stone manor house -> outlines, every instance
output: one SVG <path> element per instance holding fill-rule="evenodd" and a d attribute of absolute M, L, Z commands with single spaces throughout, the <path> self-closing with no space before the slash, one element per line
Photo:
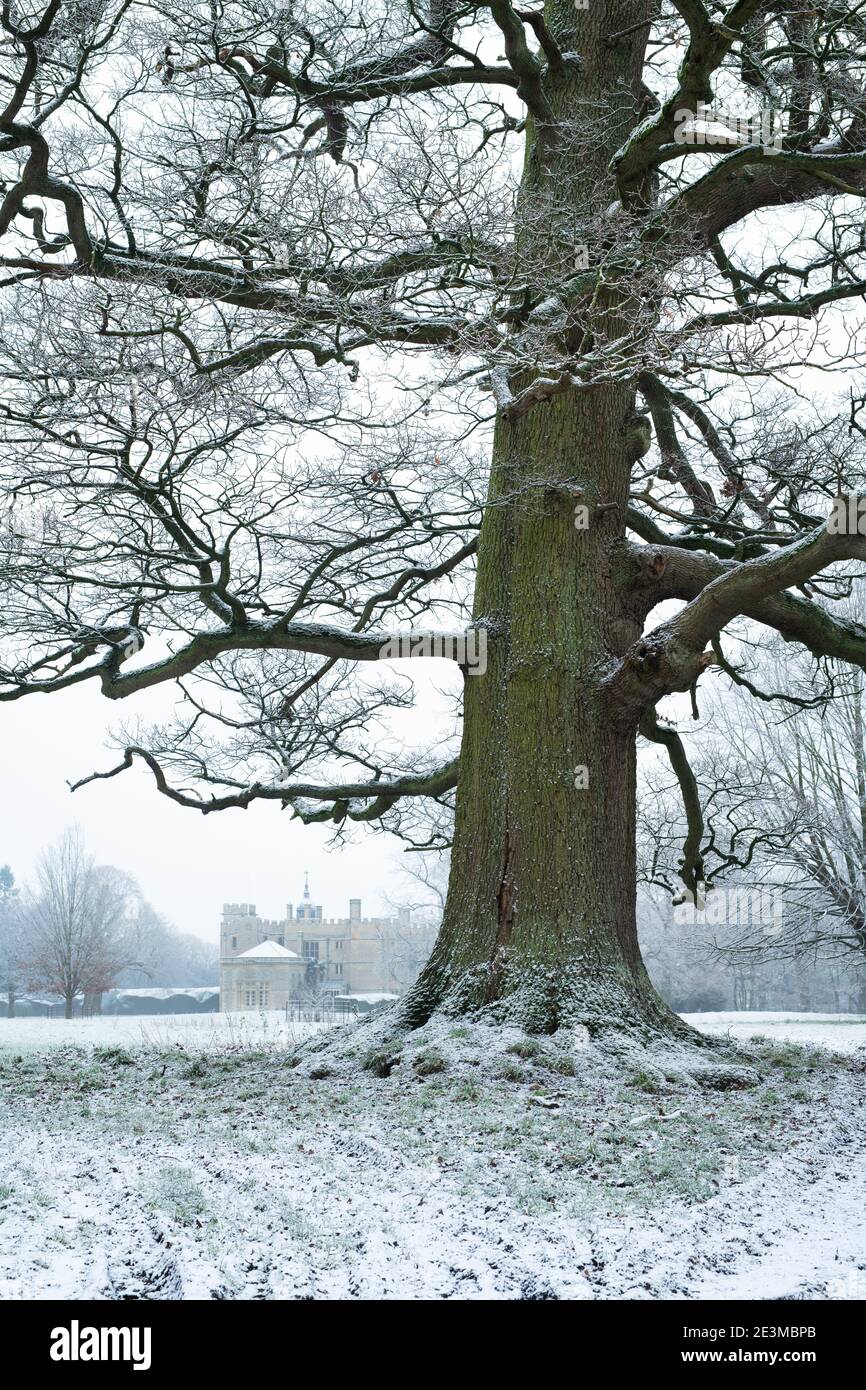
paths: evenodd
<path fill-rule="evenodd" d="M 302 900 L 295 911 L 288 903 L 285 918 L 277 921 L 259 918 L 254 903 L 224 904 L 220 948 L 220 1011 L 284 1009 L 290 1001 L 333 996 L 399 994 L 411 983 L 432 945 L 433 933 L 429 927 L 413 927 L 408 909 L 391 918 L 363 918 L 360 898 L 349 899 L 349 917 L 324 920 L 321 907 L 311 902 L 307 875 Z"/>

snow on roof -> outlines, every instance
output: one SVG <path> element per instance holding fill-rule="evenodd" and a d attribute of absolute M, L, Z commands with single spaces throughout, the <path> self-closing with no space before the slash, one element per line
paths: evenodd
<path fill-rule="evenodd" d="M 196 987 L 148 987 L 115 989 L 107 992 L 111 997 L 124 998 L 152 998 L 164 1000 L 179 996 L 189 997 L 201 1001 L 219 994 L 219 985 Z"/>
<path fill-rule="evenodd" d="M 274 959 L 281 958 L 300 959 L 298 954 L 275 941 L 267 940 L 241 954 L 237 959 Z"/>
<path fill-rule="evenodd" d="M 387 1001 L 397 1000 L 399 996 L 397 994 L 384 992 L 351 992 L 337 997 L 350 1000 L 365 1002 L 372 1004 Z"/>

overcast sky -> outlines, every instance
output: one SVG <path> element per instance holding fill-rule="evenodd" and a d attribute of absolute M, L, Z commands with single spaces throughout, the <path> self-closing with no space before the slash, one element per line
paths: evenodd
<path fill-rule="evenodd" d="M 41 848 L 74 822 L 82 827 L 89 849 L 98 860 L 133 873 L 147 898 L 179 928 L 216 942 L 223 902 L 254 901 L 261 916 L 282 917 L 287 902 L 297 903 L 302 893 L 305 869 L 309 869 L 312 898 L 323 905 L 324 917 L 348 915 L 348 897 L 361 897 L 364 915 L 373 915 L 386 905 L 382 894 L 412 896 L 399 874 L 403 846 L 392 837 L 367 833 L 362 842 L 342 848 L 328 847 L 328 832 L 319 826 L 304 826 L 271 802 L 205 816 L 178 806 L 156 792 L 149 773 L 137 768 L 109 781 L 97 782 L 71 794 L 66 784 L 94 770 L 106 770 L 120 759 L 107 744 L 109 731 L 125 719 L 156 717 L 152 694 L 123 708 L 102 698 L 95 683 L 48 697 L 35 696 L 0 705 L 0 764 L 3 776 L 3 813 L 0 825 L 0 864 L 8 861 L 20 883 L 29 876 Z"/>

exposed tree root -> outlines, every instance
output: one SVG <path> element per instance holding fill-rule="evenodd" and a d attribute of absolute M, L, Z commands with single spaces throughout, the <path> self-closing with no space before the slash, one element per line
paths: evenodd
<path fill-rule="evenodd" d="M 654 1027 L 647 1018 L 603 1022 L 594 1017 L 591 1028 L 579 1018 L 563 1020 L 558 1028 L 546 1033 L 530 1030 L 493 1005 L 462 1015 L 436 1009 L 424 1023 L 409 1027 L 400 1004 L 385 1012 L 316 1036 L 297 1047 L 289 1062 L 311 1078 L 363 1073 L 408 1083 L 433 1073 L 457 1068 L 480 1080 L 503 1075 L 503 1068 L 520 1066 L 510 1059 L 544 1057 L 547 1071 L 566 1086 L 596 1076 L 600 1067 L 608 1076 L 644 1073 L 650 1084 L 672 1077 L 707 1089 L 739 1089 L 757 1084 L 760 1075 L 728 1040 L 702 1035 L 671 1014 Z"/>

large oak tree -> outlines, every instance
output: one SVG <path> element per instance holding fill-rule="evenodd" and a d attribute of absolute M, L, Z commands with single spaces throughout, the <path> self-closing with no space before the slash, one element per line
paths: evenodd
<path fill-rule="evenodd" d="M 680 737 L 654 713 L 668 694 L 692 691 L 720 656 L 723 630 L 748 619 L 815 653 L 866 667 L 866 629 L 832 611 L 866 540 L 824 524 L 834 495 L 858 490 L 863 471 L 856 375 L 861 350 L 866 176 L 866 5 L 828 0 L 549 0 L 545 5 L 437 0 L 156 3 L 140 0 L 3 4 L 0 250 L 3 297 L 3 700 L 87 684 L 118 701 L 176 682 L 185 710 L 177 722 L 127 736 L 117 772 L 143 760 L 161 793 L 204 812 L 270 798 L 308 821 L 377 824 L 424 848 L 454 839 L 444 925 L 430 961 L 402 1008 L 408 1026 L 438 1010 L 479 1011 L 545 1031 L 562 1025 L 674 1027 L 643 971 L 634 925 L 637 733 L 669 751 L 689 809 L 680 875 L 688 892 L 701 876 L 702 815 Z M 488 651 L 485 673 L 463 662 L 462 734 L 408 750 L 388 735 L 417 663 L 376 664 L 386 643 L 421 632 L 460 633 L 468 620 Z M 808 397 L 840 367 L 850 398 L 819 413 Z"/>

